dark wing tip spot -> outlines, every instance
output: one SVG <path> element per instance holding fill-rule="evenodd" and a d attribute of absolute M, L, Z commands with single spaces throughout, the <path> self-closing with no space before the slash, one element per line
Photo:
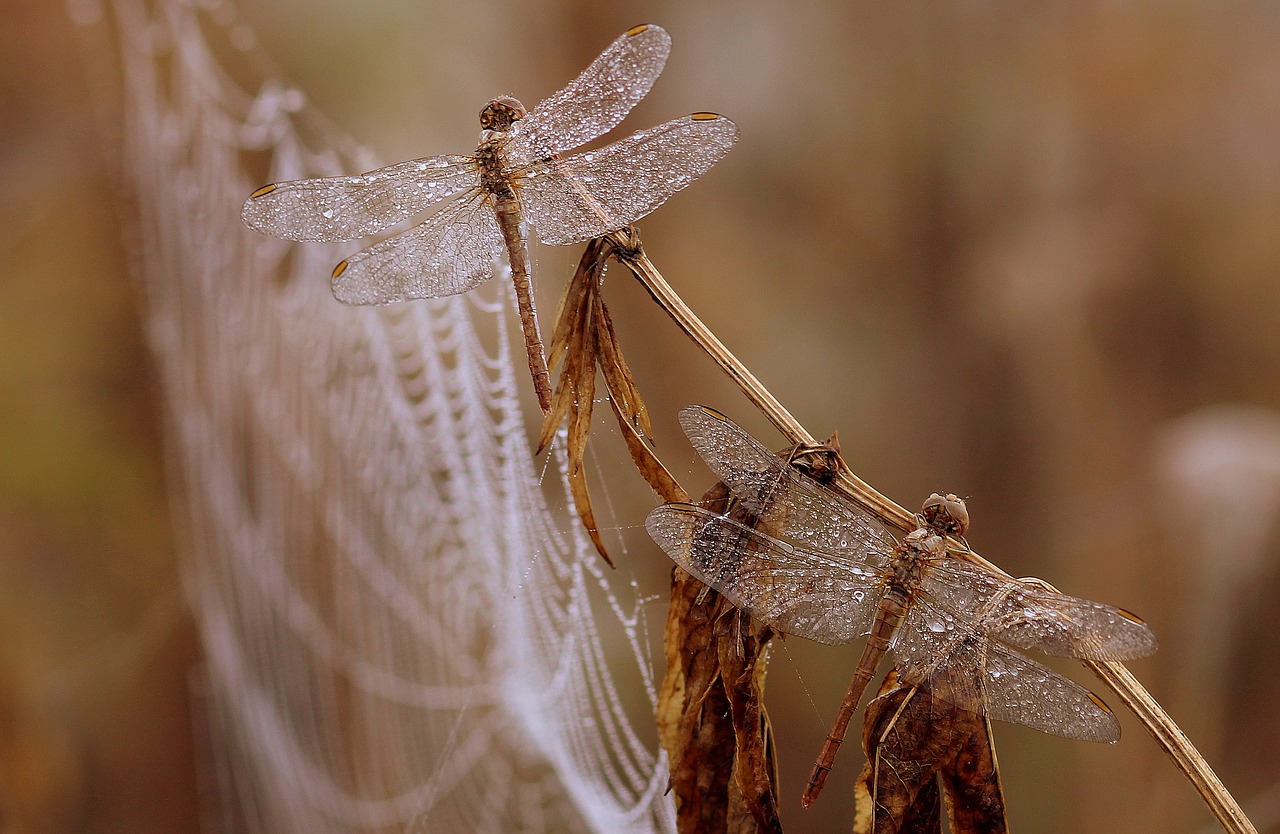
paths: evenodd
<path fill-rule="evenodd" d="M 349 265 L 349 261 L 344 260 L 337 264 L 331 274 L 331 279 L 336 279 L 342 275 Z"/>
<path fill-rule="evenodd" d="M 640 34 L 650 28 L 650 24 L 640 24 L 629 29 L 624 34 L 629 37 L 633 37 Z"/>
<path fill-rule="evenodd" d="M 277 189 L 278 185 L 273 183 L 261 187 L 252 192 L 249 199 L 256 199 L 271 193 Z"/>

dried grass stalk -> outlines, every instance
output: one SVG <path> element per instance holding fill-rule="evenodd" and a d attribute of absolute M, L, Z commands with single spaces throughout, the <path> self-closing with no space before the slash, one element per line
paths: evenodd
<path fill-rule="evenodd" d="M 740 387 L 744 394 L 789 441 L 798 445 L 815 445 L 814 438 L 700 320 L 669 285 L 643 251 L 638 234 L 630 229 L 610 234 L 618 259 L 624 262 L 663 311 Z M 1121 663 L 1081 662 L 1112 688 L 1195 787 L 1225 831 L 1235 834 L 1256 834 L 1256 829 L 1201 755 L 1179 727 Z M 886 523 L 905 531 L 914 527 L 913 515 L 863 482 L 845 467 L 832 481 L 833 488 Z M 1001 573 L 1000 569 L 970 550 L 964 557 Z M 961 542 L 954 542 L 957 550 L 965 549 Z"/>

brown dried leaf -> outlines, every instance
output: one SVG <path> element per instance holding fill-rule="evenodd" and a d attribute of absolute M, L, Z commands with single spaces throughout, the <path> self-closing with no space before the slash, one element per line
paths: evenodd
<path fill-rule="evenodd" d="M 611 567 L 616 567 L 602 542 L 594 516 L 586 478 L 586 470 L 582 463 L 589 434 L 593 403 L 596 372 L 594 342 L 585 345 L 581 351 L 570 355 L 568 362 L 580 368 L 573 390 L 574 396 L 569 408 L 569 418 L 566 449 L 570 489 L 578 514 L 596 549 Z"/>
<path fill-rule="evenodd" d="M 665 500 L 687 500 L 687 495 L 645 443 L 651 429 L 647 412 L 617 341 L 616 333 L 600 292 L 600 279 L 608 255 L 616 249 L 615 245 L 603 238 L 590 241 L 560 302 L 548 360 L 550 368 L 560 367 L 560 374 L 539 434 L 537 454 L 550 445 L 560 425 L 568 420 L 567 454 L 571 492 L 581 519 L 601 557 L 613 566 L 597 530 L 582 460 L 590 430 L 597 366 L 602 371 L 609 397 L 632 458 L 644 479 Z"/>
<path fill-rule="evenodd" d="M 541 454 L 550 444 L 559 426 L 565 419 L 574 400 L 576 388 L 573 371 L 570 367 L 573 361 L 569 360 L 561 371 L 552 399 L 552 408 L 544 417 L 535 454 Z"/>
<path fill-rule="evenodd" d="M 673 629 L 679 646 L 677 662 L 684 681 L 684 701 L 676 722 L 675 747 L 670 751 L 671 783 L 677 806 L 677 830 L 685 834 L 726 831 L 735 737 L 731 721 L 724 720 L 729 712 L 727 698 L 721 685 L 715 641 L 713 617 L 720 612 L 714 607 L 698 602 L 702 584 L 681 571 L 673 574 L 673 609 L 682 608 L 687 612 L 684 620 Z"/>
<path fill-rule="evenodd" d="M 681 651 L 684 645 L 683 633 L 689 622 L 689 609 L 694 598 L 680 593 L 690 576 L 677 566 L 672 571 L 672 595 L 664 631 L 664 654 L 666 662 L 666 671 L 659 695 L 655 717 L 661 746 L 675 762 L 674 751 L 680 750 L 679 737 L 687 689 L 684 665 L 681 660 Z"/>
<path fill-rule="evenodd" d="M 545 414 L 536 452 L 540 454 L 550 443 L 561 423 L 565 420 L 582 384 L 581 377 L 586 373 L 595 374 L 594 359 L 586 363 L 584 353 L 588 340 L 594 349 L 594 338 L 590 338 L 591 312 L 590 294 L 584 290 L 589 284 L 579 280 L 576 274 L 564 300 L 566 304 L 561 311 L 550 353 L 549 366 L 554 368 L 558 362 L 562 364 L 560 375 L 553 395 L 552 409 Z"/>
<path fill-rule="evenodd" d="M 566 354 L 552 398 L 552 408 L 544 417 L 535 454 L 540 454 L 549 446 L 559 427 L 567 417 L 578 387 L 578 377 L 582 374 L 580 350 L 575 347 Z"/>
<path fill-rule="evenodd" d="M 600 366 L 612 397 L 621 400 L 622 411 L 646 441 L 652 441 L 652 428 L 648 413 L 630 370 L 623 356 L 611 318 L 601 296 L 597 293 L 595 313 L 596 335 Z"/>
<path fill-rule="evenodd" d="M 1007 831 L 1003 799 L 989 722 L 980 703 L 956 705 L 967 699 L 959 694 L 972 691 L 972 681 L 956 685 L 954 675 L 973 675 L 980 671 L 964 666 L 944 666 L 918 688 L 899 683 L 895 670 L 887 676 L 877 698 L 867 706 L 862 741 L 868 760 L 856 787 L 857 815 L 854 834 L 936 834 L 941 831 L 941 799 L 939 779 L 946 796 L 952 834 L 1000 833 Z"/>
<path fill-rule="evenodd" d="M 775 789 L 776 775 L 772 750 L 768 742 L 771 736 L 767 714 L 761 701 L 765 671 L 763 648 L 773 634 L 766 625 L 753 634 L 749 617 L 737 611 L 735 626 L 737 640 L 733 634 L 721 640 L 718 648 L 722 682 L 726 688 L 735 736 L 734 778 L 746 810 L 758 825 L 749 829 L 744 821 L 730 830 L 781 832 Z"/>
<path fill-rule="evenodd" d="M 566 449 L 569 460 L 569 474 L 571 478 L 584 476 L 584 468 L 582 462 L 589 437 L 590 421 L 593 412 L 596 370 L 594 344 L 587 343 L 577 355 L 576 362 L 578 372 L 571 384 L 573 396 L 569 409 L 569 418 Z"/>
<path fill-rule="evenodd" d="M 553 370 L 568 348 L 571 335 L 581 331 L 584 304 L 589 304 L 590 290 L 597 285 L 597 280 L 603 267 L 605 242 L 599 238 L 588 241 L 572 279 L 567 285 L 557 307 L 556 322 L 548 353 L 548 365 Z"/>
<path fill-rule="evenodd" d="M 668 665 L 658 709 L 659 733 L 671 763 L 671 787 L 677 802 L 677 829 L 684 834 L 780 834 L 781 828 L 777 815 L 775 759 L 772 750 L 772 737 L 762 700 L 764 677 L 764 648 L 771 634 L 767 627 L 756 630 L 750 620 L 720 596 L 677 567 L 673 572 L 672 601 L 665 634 Z M 728 490 L 719 484 L 703 498 L 702 505 L 722 513 L 729 504 Z"/>
<path fill-rule="evenodd" d="M 688 494 L 678 483 L 646 443 L 630 420 L 620 412 L 617 399 L 610 396 L 610 401 L 632 459 L 637 469 L 661 500 L 668 502 L 685 502 L 689 500 Z"/>

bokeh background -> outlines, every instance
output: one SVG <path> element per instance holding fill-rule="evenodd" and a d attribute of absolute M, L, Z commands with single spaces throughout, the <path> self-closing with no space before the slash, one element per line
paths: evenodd
<path fill-rule="evenodd" d="M 1280 828 L 1280 528 L 1280 281 L 1280 7 L 1270 3 L 982 3 L 376 2 L 243 1 L 239 9 L 272 58 L 340 128 L 390 161 L 474 145 L 476 110 L 496 93 L 534 102 L 558 89 L 627 26 L 650 20 L 670 30 L 675 48 L 663 78 L 626 124 L 641 128 L 696 109 L 724 112 L 740 125 L 740 145 L 708 177 L 641 224 L 650 255 L 696 311 L 815 435 L 839 431 L 846 459 L 862 478 L 909 508 L 935 489 L 969 495 L 975 548 L 1016 575 L 1040 575 L 1069 592 L 1135 609 L 1160 635 L 1160 654 L 1130 666 L 1191 736 L 1264 831 Z M 200 770 L 188 691 L 198 643 L 184 611 L 165 485 L 161 417 L 106 157 L 79 43 L 60 3 L 10 0 L 0 25 L 0 377 L 0 832 L 195 832 Z M 1001 725 L 996 738 L 1013 831 L 1212 831 L 1200 801 L 1133 719 L 1122 715 L 1126 737 L 1115 747 L 1083 745 Z M 848 830 L 858 755 L 848 747 L 821 803 L 803 813 L 796 798 L 861 648 L 825 649 L 789 639 L 775 650 L 767 694 L 780 744 L 787 831 Z M 710 484 L 673 420 L 679 405 L 700 401 L 726 411 L 770 444 L 781 440 L 618 271 L 608 290 L 622 342 L 655 417 L 660 453 L 691 491 Z M 636 528 L 652 502 L 607 429 L 594 441 L 627 580 L 660 594 L 668 564 Z M 577 252 L 542 248 L 535 254 L 545 317 Z M 1062 663 L 1055 667 L 1088 684 L 1084 670 Z"/>

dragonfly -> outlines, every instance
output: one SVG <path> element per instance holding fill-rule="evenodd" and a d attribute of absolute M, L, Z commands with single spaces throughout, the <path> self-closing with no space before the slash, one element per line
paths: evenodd
<path fill-rule="evenodd" d="M 529 111 L 515 98 L 504 96 L 490 100 L 480 113 L 480 142 L 474 154 L 434 156 L 402 162 L 362 174 L 271 183 L 255 190 L 243 205 L 242 219 L 250 228 L 263 234 L 298 241 L 343 241 L 361 239 L 426 214 L 425 219 L 342 260 L 332 271 L 332 291 L 340 302 L 362 305 L 441 297 L 470 291 L 493 276 L 503 250 L 510 266 L 534 389 L 544 413 L 550 410 L 552 393 L 531 288 L 527 229 L 530 225 L 543 244 L 572 245 L 631 226 L 709 170 L 735 144 L 736 126 L 718 113 L 698 112 L 631 135 L 596 150 L 563 155 L 612 130 L 649 91 L 666 63 L 671 39 L 663 28 L 650 24 L 633 27 L 615 40 L 570 84 Z"/>
<path fill-rule="evenodd" d="M 953 695 L 961 708 L 984 702 L 989 716 L 1068 738 L 1105 742 L 1119 740 L 1119 722 L 1104 702 L 1088 690 L 1018 653 L 1035 648 L 1047 655 L 1102 661 L 1129 660 L 1154 653 L 1157 641 L 1146 623 L 1127 610 L 1066 595 L 1037 580 L 1018 580 L 962 558 L 968 547 L 954 549 L 949 540 L 963 541 L 970 521 L 964 501 L 951 494 L 932 494 L 916 517 L 916 527 L 899 541 L 869 513 L 796 469 L 722 414 L 701 405 L 681 410 L 679 420 L 692 445 L 739 502 L 733 517 L 687 503 L 669 503 L 652 510 L 645 523 L 652 538 L 680 566 L 757 619 L 780 631 L 835 646 L 868 637 L 847 693 L 816 762 L 801 802 L 807 807 L 817 800 L 851 717 L 885 653 L 893 652 L 903 682 L 924 686 L 942 667 L 973 669 L 973 689 Z"/>

